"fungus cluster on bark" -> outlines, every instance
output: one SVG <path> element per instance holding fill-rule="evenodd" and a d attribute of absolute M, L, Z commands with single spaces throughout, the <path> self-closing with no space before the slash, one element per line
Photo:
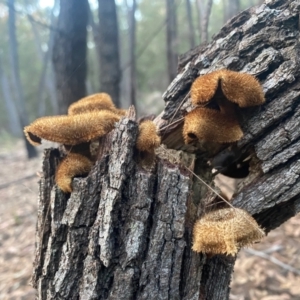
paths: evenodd
<path fill-rule="evenodd" d="M 252 216 L 244 210 L 232 207 L 233 208 L 224 208 L 209 212 L 195 223 L 193 233 L 194 237 L 193 246 L 193 251 L 205 253 L 212 255 L 220 254 L 235 255 L 241 248 L 252 244 L 261 240 L 265 236 L 265 232 L 260 228 Z"/>
<path fill-rule="evenodd" d="M 184 117 L 183 135 L 185 143 L 189 144 L 195 142 L 201 141 L 220 144 L 225 143 L 227 144 L 235 142 L 242 138 L 243 132 L 239 124 L 238 117 L 238 109 L 248 107 L 260 105 L 265 102 L 264 94 L 261 86 L 258 80 L 250 74 L 235 72 L 230 70 L 222 69 L 207 74 L 199 77 L 193 82 L 190 93 L 192 104 L 196 107 Z M 209 213 L 196 222 L 193 233 L 193 251 L 212 254 L 227 254 L 234 255 L 238 252 L 240 248 L 258 241 L 265 235 L 263 230 L 259 227 L 256 221 L 245 211 L 233 207 L 226 209 L 220 209 Z"/>
<path fill-rule="evenodd" d="M 86 97 L 72 104 L 69 108 L 67 116 L 56 116 L 39 118 L 24 129 L 27 139 L 34 145 L 40 144 L 42 138 L 65 145 L 67 156 L 62 160 L 57 169 L 55 179 L 57 184 L 64 193 L 72 193 L 72 181 L 74 177 L 88 175 L 96 159 L 87 148 L 90 142 L 107 134 L 113 129 L 115 124 L 126 112 L 115 107 L 112 100 L 108 94 L 102 93 Z M 198 106 L 186 115 L 184 119 L 183 136 L 186 143 L 192 142 L 195 136 L 197 140 L 217 143 L 230 143 L 235 142 L 243 136 L 237 117 L 237 106 L 242 107 L 256 106 L 264 103 L 264 96 L 260 84 L 253 76 L 228 70 L 219 70 L 197 78 L 192 85 L 190 93 L 193 105 Z M 234 216 L 231 210 L 222 209 L 210 214 L 196 223 L 194 230 L 193 250 L 198 252 L 218 254 L 226 253 L 234 255 L 241 247 L 257 241 L 263 236 L 262 231 L 252 217 L 240 210 L 236 210 Z M 140 123 L 136 146 L 140 152 L 154 155 L 154 150 L 160 145 L 161 139 L 158 135 L 156 125 L 150 120 L 145 120 Z M 243 237 L 234 233 L 239 231 Z M 243 229 L 249 227 L 248 232 Z"/>
<path fill-rule="evenodd" d="M 299 132 L 300 63 L 299 2 L 291 0 L 267 0 L 264 4 L 244 11 L 229 21 L 213 39 L 211 43 L 186 54 L 177 76 L 163 95 L 166 105 L 164 111 L 153 120 L 159 129 L 162 143 L 167 147 L 158 147 L 154 168 L 143 169 L 137 159 L 136 143 L 139 129 L 133 109 L 117 122 L 115 129 L 103 137 L 103 149 L 87 178 L 74 178 L 72 194 L 62 193 L 55 184 L 54 178 L 62 153 L 56 149 L 46 150 L 41 179 L 37 231 L 37 247 L 32 281 L 40 299 L 203 299 L 218 300 L 229 299 L 229 286 L 236 256 L 220 254 L 214 256 L 203 254 L 213 252 L 211 245 L 202 244 L 198 247 L 199 236 L 195 236 L 196 228 L 201 229 L 201 219 L 212 215 L 214 227 L 226 221 L 231 225 L 238 213 L 232 215 L 216 210 L 208 212 L 211 207 L 219 207 L 216 197 L 207 186 L 213 184 L 212 166 L 222 173 L 231 173 L 233 167 L 250 155 L 248 176 L 242 180 L 233 197 L 231 204 L 248 212 L 260 226 L 255 232 L 254 241 L 262 235 L 261 227 L 267 232 L 277 227 L 300 211 L 300 187 Z M 228 91 L 217 75 L 212 81 L 211 95 L 204 104 L 191 104 L 189 93 L 193 81 L 203 79 L 205 75 L 223 69 L 251 74 L 261 81 L 266 101 L 261 108 L 244 109 L 227 99 Z M 228 140 L 229 128 L 219 127 L 228 139 L 216 146 L 198 143 L 199 129 L 196 125 L 191 134 L 187 131 L 187 145 L 184 140 L 183 119 L 187 120 L 200 109 L 212 109 L 211 115 L 230 124 L 220 109 L 226 102 L 225 110 L 231 111 L 233 107 L 240 112 L 236 121 L 231 120 L 236 129 L 240 123 L 241 129 L 236 130 L 241 139 L 233 143 Z M 242 246 L 235 232 L 229 245 L 224 239 L 218 240 L 222 246 L 220 253 L 233 253 Z M 238 97 L 247 87 L 240 84 L 233 93 Z M 200 113 L 202 124 L 206 124 L 207 113 Z M 249 230 L 255 229 L 255 224 L 246 229 L 246 234 L 253 236 Z M 63 145 L 67 151 L 80 146 Z M 247 222 L 245 217 L 239 221 L 243 228 Z M 247 97 L 261 92 L 251 91 Z M 206 185 L 197 178 L 201 177 Z"/>
<path fill-rule="evenodd" d="M 243 133 L 238 121 L 238 107 L 242 108 L 260 105 L 265 101 L 262 89 L 257 79 L 249 74 L 236 72 L 224 69 L 221 69 L 199 77 L 193 82 L 191 89 L 191 96 L 192 104 L 197 107 L 185 116 L 183 132 L 185 142 L 189 144 L 197 140 L 220 143 L 229 143 L 238 141 L 242 138 Z"/>
<path fill-rule="evenodd" d="M 124 116 L 126 112 L 126 110 L 116 108 L 113 102 L 111 96 L 106 93 L 98 93 L 86 97 L 78 101 L 71 104 L 68 109 L 68 115 L 74 115 L 78 114 L 83 113 L 100 110 L 108 110 L 117 114 L 118 115 Z"/>
<path fill-rule="evenodd" d="M 114 129 L 116 123 L 126 114 L 126 110 L 116 108 L 110 96 L 105 93 L 99 93 L 81 99 L 71 105 L 68 110 L 68 115 L 43 117 L 36 120 L 31 124 L 24 128 L 24 132 L 28 140 L 32 145 L 37 146 L 41 144 L 41 140 L 43 139 L 58 143 L 63 145 L 66 153 L 66 156 L 59 165 L 57 169 L 55 179 L 58 186 L 64 193 L 72 193 L 72 179 L 77 176 L 83 176 L 88 174 L 96 160 L 97 155 L 93 154 L 90 148 L 92 142 L 107 134 Z M 160 138 L 157 133 L 155 124 L 151 120 L 146 120 L 140 123 L 140 128 L 136 146 L 139 151 L 152 154 L 156 148 L 160 145 Z"/>

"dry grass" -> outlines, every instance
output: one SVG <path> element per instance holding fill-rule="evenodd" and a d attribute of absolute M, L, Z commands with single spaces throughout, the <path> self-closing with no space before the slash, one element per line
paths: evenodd
<path fill-rule="evenodd" d="M 0 300 L 30 300 L 35 298 L 35 292 L 30 285 L 30 280 L 34 250 L 36 214 L 37 216 L 38 176 L 18 183 L 10 185 L 0 190 Z M 269 261 L 248 253 L 244 250 L 239 253 L 232 284 L 231 300 L 283 300 L 300 299 L 300 276 L 274 264 Z M 255 245 L 254 249 L 266 252 L 279 260 L 300 270 L 300 215 L 298 215 L 270 234 L 262 243 Z M 27 162 L 21 141 L 16 146 L 0 150 L 0 185 L 22 178 L 28 175 L 35 174 L 41 170 L 42 157 L 41 152 L 38 158 Z M 274 249 L 269 253 L 267 251 Z"/>

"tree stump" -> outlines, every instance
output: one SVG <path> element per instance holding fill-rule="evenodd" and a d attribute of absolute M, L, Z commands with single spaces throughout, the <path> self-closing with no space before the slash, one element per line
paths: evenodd
<path fill-rule="evenodd" d="M 129 110 L 127 116 L 118 123 L 113 131 L 101 139 L 98 159 L 88 177 L 73 179 L 73 191 L 71 195 L 64 194 L 55 186 L 54 177 L 56 167 L 62 155 L 58 149 L 50 149 L 45 151 L 40 190 L 37 231 L 37 243 L 32 282 L 38 293 L 38 299 L 194 299 L 223 300 L 229 298 L 229 285 L 236 257 L 220 255 L 209 257 L 191 252 L 192 232 L 194 221 L 203 215 L 215 194 L 202 183 L 193 173 L 213 187 L 212 171 L 207 161 L 226 150 L 226 145 L 211 149 L 203 145 L 197 148 L 184 145 L 182 137 L 182 116 L 192 108 L 188 95 L 191 84 L 196 77 L 221 68 L 250 73 L 261 81 L 266 97 L 266 104 L 259 108 L 243 110 L 240 117 L 244 136 L 237 144 L 239 150 L 251 149 L 250 174 L 239 186 L 231 204 L 249 212 L 267 232 L 275 228 L 300 211 L 300 117 L 300 50 L 299 21 L 300 1 L 284 0 L 267 0 L 264 4 L 244 11 L 229 21 L 213 39 L 211 43 L 193 50 L 180 58 L 179 73 L 164 94 L 165 110 L 155 119 L 165 145 L 159 148 L 154 164 L 145 166 L 135 147 L 138 128 L 133 107 Z"/>

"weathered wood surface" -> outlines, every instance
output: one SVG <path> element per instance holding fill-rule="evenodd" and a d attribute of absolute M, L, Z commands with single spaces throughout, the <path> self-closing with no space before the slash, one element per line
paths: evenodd
<path fill-rule="evenodd" d="M 200 74 L 204 74 L 222 68 L 227 68 L 255 75 L 261 81 L 266 97 L 266 104 L 256 109 L 247 109 L 241 110 L 242 127 L 245 134 L 243 138 L 238 142 L 238 146 L 242 149 L 250 146 L 254 148 L 254 154 L 257 158 L 251 176 L 252 183 L 246 181 L 234 199 L 233 204 L 244 209 L 258 216 L 267 210 L 271 214 L 272 210 L 277 210 L 279 206 L 294 204 L 290 208 L 292 212 L 282 211 L 281 216 L 277 216 L 273 224 L 269 218 L 260 222 L 268 229 L 273 229 L 298 212 L 298 196 L 300 192 L 299 168 L 300 106 L 300 46 L 299 23 L 300 1 L 289 1 L 271 0 L 260 6 L 252 8 L 241 13 L 226 24 L 209 45 L 199 48 L 200 53 L 196 55 L 193 51 L 189 61 L 163 95 L 167 105 L 157 122 L 163 128 L 168 127 L 164 134 L 166 143 L 179 149 L 187 147 L 178 143 L 174 145 L 171 138 L 179 123 L 175 123 L 191 106 L 186 96 L 192 82 Z M 169 122 L 177 125 L 167 127 Z M 182 100 L 186 97 L 187 101 L 183 105 Z M 178 113 L 174 119 L 174 112 Z M 193 152 L 192 148 L 187 150 Z M 187 55 L 183 58 L 187 60 Z"/>
<path fill-rule="evenodd" d="M 38 291 L 39 299 L 77 299 L 78 295 L 82 299 L 152 299 L 153 297 L 179 299 L 186 293 L 197 294 L 199 289 L 199 263 L 201 257 L 191 252 L 187 246 L 185 227 L 186 204 L 190 195 L 190 174 L 183 168 L 159 159 L 154 169 L 149 171 L 140 167 L 136 156 L 135 143 L 138 127 L 137 123 L 127 118 L 121 121 L 116 129 L 104 141 L 104 148 L 110 149 L 95 166 L 87 179 L 74 179 L 74 190 L 69 199 L 53 185 L 53 171 L 60 155 L 58 150 L 46 150 L 44 165 L 44 176 L 41 180 L 41 191 L 39 207 L 38 240 L 43 242 L 38 244 L 33 281 Z M 185 286 L 181 283 L 184 274 Z M 193 280 L 198 277 L 198 283 Z"/>
<path fill-rule="evenodd" d="M 192 82 L 197 76 L 223 67 L 252 74 L 261 80 L 266 96 L 266 104 L 259 108 L 241 111 L 241 122 L 245 135 L 238 145 L 241 149 L 251 149 L 251 175 L 242 182 L 233 200 L 233 204 L 249 211 L 268 232 L 300 211 L 300 149 L 299 145 L 300 127 L 300 64 L 299 19 L 300 1 L 284 0 L 268 0 L 265 4 L 245 11 L 228 22 L 210 44 L 199 48 L 199 52 L 185 55 L 187 63 L 165 93 L 166 108 L 155 121 L 161 129 L 164 143 L 171 148 L 183 149 L 191 153 L 181 153 L 164 148 L 160 149 L 156 164 L 150 168 L 144 168 L 134 147 L 138 129 L 133 112 L 119 122 L 115 130 L 103 140 L 101 154 L 95 166 L 87 178 L 76 178 L 73 183 L 74 191 L 69 198 L 54 186 L 54 172 L 61 154 L 58 150 L 46 150 L 43 169 L 44 175 L 41 180 L 37 232 L 37 248 L 34 266 L 33 283 L 37 289 L 39 299 L 194 299 L 224 300 L 229 298 L 229 284 L 235 261 L 235 257 L 217 256 L 209 258 L 191 252 L 191 234 L 193 222 L 205 212 L 205 206 L 215 195 L 187 171 L 188 167 L 212 185 L 211 169 L 206 162 L 213 154 L 208 151 L 198 151 L 182 144 L 180 119 L 191 106 L 187 94 Z M 179 156 L 184 162 L 178 164 Z"/>

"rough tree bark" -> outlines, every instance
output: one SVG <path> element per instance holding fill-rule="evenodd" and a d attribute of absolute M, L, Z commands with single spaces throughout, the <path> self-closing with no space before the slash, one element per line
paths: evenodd
<path fill-rule="evenodd" d="M 300 64 L 299 19 L 300 1 L 284 0 L 268 0 L 267 4 L 247 10 L 230 20 L 210 44 L 182 57 L 181 61 L 187 61 L 164 94 L 165 110 L 154 120 L 162 131 L 163 142 L 171 149 L 159 148 L 155 167 L 144 168 L 138 158 L 134 147 L 138 129 L 133 109 L 116 125 L 116 129 L 102 139 L 98 161 L 87 178 L 76 178 L 73 182 L 74 190 L 70 197 L 64 194 L 54 186 L 54 172 L 61 155 L 58 149 L 46 150 L 45 155 L 40 190 L 37 231 L 37 244 L 33 278 L 33 284 L 38 291 L 38 299 L 198 299 L 229 299 L 229 285 L 236 257 L 219 255 L 211 258 L 191 252 L 191 235 L 193 222 L 205 212 L 205 205 L 216 196 L 188 172 L 187 166 L 212 186 L 211 168 L 206 161 L 215 155 L 205 148 L 194 153 L 194 149 L 183 144 L 181 133 L 182 123 L 181 116 L 192 106 L 187 96 L 192 82 L 197 76 L 223 67 L 252 74 L 260 78 L 266 97 L 266 104 L 260 108 L 243 110 L 240 117 L 245 135 L 236 145 L 241 149 L 252 149 L 250 175 L 243 181 L 233 199 L 233 205 L 247 210 L 267 232 L 275 228 L 300 211 Z"/>
<path fill-rule="evenodd" d="M 60 11 L 58 19 L 58 30 L 55 31 L 52 57 L 55 74 L 55 78 L 57 93 L 57 97 L 59 105 L 59 114 L 65 114 L 69 105 L 78 100 L 86 95 L 86 88 L 85 84 L 87 69 L 86 51 L 87 43 L 87 32 L 86 28 L 88 23 L 88 5 L 87 0 L 60 0 Z"/>

